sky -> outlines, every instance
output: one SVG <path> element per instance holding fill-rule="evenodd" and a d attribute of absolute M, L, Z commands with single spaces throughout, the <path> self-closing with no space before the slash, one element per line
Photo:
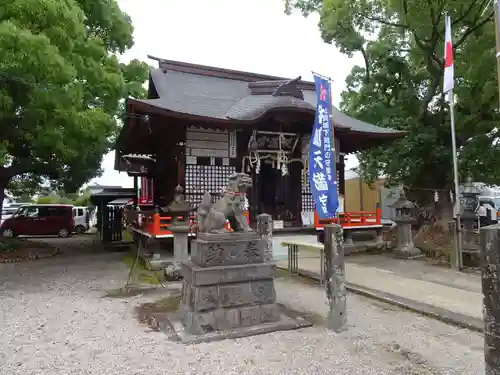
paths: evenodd
<path fill-rule="evenodd" d="M 143 60 L 154 66 L 158 65 L 156 61 L 148 60 L 147 55 L 205 65 L 257 73 L 294 78 L 301 75 L 303 80 L 313 80 L 312 71 L 333 78 L 332 93 L 334 105 L 339 105 L 341 93 L 345 87 L 345 79 L 354 65 L 362 65 L 362 56 L 348 57 L 340 53 L 334 45 L 327 44 L 322 41 L 318 27 L 318 18 L 315 14 L 305 19 L 298 11 L 290 16 L 285 15 L 283 0 L 140 0 L 118 0 L 121 8 L 131 16 L 134 28 L 134 47 L 121 57 L 122 61 L 126 62 L 135 59 Z M 133 187 L 133 181 L 126 173 L 114 171 L 114 151 L 104 157 L 102 166 L 104 174 L 91 182 L 103 185 L 120 185 L 124 187 Z M 357 158 L 351 154 L 346 160 L 346 170 L 357 166 Z"/>

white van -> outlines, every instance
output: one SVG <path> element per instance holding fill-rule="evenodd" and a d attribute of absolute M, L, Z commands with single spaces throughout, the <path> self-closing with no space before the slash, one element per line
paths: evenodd
<path fill-rule="evenodd" d="M 28 205 L 30 204 L 28 203 L 11 203 L 13 204 L 8 204 L 4 206 L 1 213 L 0 224 L 0 225 L 6 220 L 13 216 L 21 206 Z"/>
<path fill-rule="evenodd" d="M 488 209 L 487 210 L 488 223 L 492 224 L 496 224 L 497 223 L 500 216 L 500 196 L 479 196 L 478 199 L 478 204 L 485 205 L 487 206 L 485 207 L 492 207 Z"/>
<path fill-rule="evenodd" d="M 73 207 L 74 228 L 74 232 L 78 234 L 82 234 L 88 231 L 90 227 L 89 220 L 90 222 L 90 215 L 89 208 L 80 206 Z"/>

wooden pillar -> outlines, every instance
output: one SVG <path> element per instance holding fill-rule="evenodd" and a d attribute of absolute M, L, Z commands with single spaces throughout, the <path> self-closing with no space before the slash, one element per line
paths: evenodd
<path fill-rule="evenodd" d="M 325 237 L 324 240 L 324 269 L 326 294 L 329 306 L 327 322 L 327 328 L 336 332 L 340 332 L 346 329 L 347 320 L 346 297 L 347 294 L 345 284 L 345 269 L 344 248 L 342 228 L 338 225 L 334 224 L 327 224 L 324 228 Z"/>
<path fill-rule="evenodd" d="M 364 185 L 363 181 L 359 175 L 358 178 L 359 195 L 360 209 L 361 212 L 364 211 Z"/>
<path fill-rule="evenodd" d="M 485 375 L 500 375 L 500 274 L 498 270 L 500 269 L 500 225 L 481 227 L 480 232 L 481 242 L 480 259 L 482 291 L 483 295 L 484 333 L 484 347 L 485 369 Z"/>
<path fill-rule="evenodd" d="M 259 213 L 261 212 L 260 188 L 260 174 L 256 174 L 255 169 L 252 169 L 251 173 L 252 181 L 253 179 L 253 184 L 250 196 L 249 218 L 251 223 L 255 222 Z"/>
<path fill-rule="evenodd" d="M 103 201 L 101 205 L 102 209 L 101 211 L 101 215 L 102 241 L 105 243 L 111 242 L 111 237 L 110 218 L 110 214 L 109 209 L 107 204 L 108 203 Z"/>
<path fill-rule="evenodd" d="M 134 176 L 133 178 L 134 186 L 134 194 L 133 205 L 134 209 L 137 209 L 138 203 L 138 189 L 139 191 L 138 184 L 138 176 Z"/>
<path fill-rule="evenodd" d="M 185 192 L 186 187 L 185 184 L 185 177 L 186 161 L 185 148 L 183 147 L 179 147 L 179 150 L 176 156 L 177 172 L 177 185 L 175 186 L 179 185 L 183 187 Z"/>
<path fill-rule="evenodd" d="M 234 162 L 236 163 L 236 171 L 243 173 L 248 173 L 251 177 L 253 181 L 253 185 L 248 195 L 249 207 L 249 217 L 250 225 L 256 222 L 257 216 L 261 211 L 259 195 L 259 175 L 256 174 L 253 167 L 249 173 L 246 168 L 242 169 L 244 157 L 248 156 L 248 143 L 250 139 L 252 132 L 251 130 L 247 131 L 241 131 L 236 132 L 236 157 Z"/>
<path fill-rule="evenodd" d="M 302 190 L 302 164 L 299 162 L 294 162 L 289 164 L 288 165 L 290 175 L 289 180 L 290 183 L 288 195 L 288 201 L 287 206 L 294 216 L 294 225 L 301 226 L 301 212 Z M 291 156 L 292 159 L 301 159 L 302 155 L 301 144 L 299 137 L 299 142 L 294 152 Z"/>
<path fill-rule="evenodd" d="M 336 165 L 338 176 L 338 182 L 337 180 L 339 194 L 345 195 L 345 158 L 344 154 L 339 154 L 338 161 Z"/>

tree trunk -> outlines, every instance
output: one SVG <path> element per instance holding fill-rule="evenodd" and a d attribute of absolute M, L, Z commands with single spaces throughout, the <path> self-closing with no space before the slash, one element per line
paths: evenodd
<path fill-rule="evenodd" d="M 10 178 L 2 174 L 1 170 L 0 173 L 0 216 L 3 209 L 3 205 L 4 199 L 6 196 L 6 189 L 9 182 Z"/>

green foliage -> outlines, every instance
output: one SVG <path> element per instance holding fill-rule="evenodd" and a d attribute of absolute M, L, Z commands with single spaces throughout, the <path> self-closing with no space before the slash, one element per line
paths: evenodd
<path fill-rule="evenodd" d="M 453 185 L 450 122 L 448 105 L 444 103 L 442 94 L 444 38 L 444 11 L 451 15 L 455 54 L 456 100 L 455 111 L 457 142 L 460 149 L 459 161 L 462 178 L 469 174 L 476 180 L 493 183 L 500 180 L 500 148 L 496 145 L 497 137 L 494 128 L 500 118 L 498 112 L 498 91 L 495 67 L 495 47 L 492 3 L 481 0 L 359 0 L 346 1 L 339 0 L 289 0 L 285 3 L 289 10 L 297 8 L 306 14 L 317 11 L 320 15 L 319 25 L 324 41 L 335 45 L 346 55 L 362 54 L 365 65 L 353 68 L 346 81 L 347 89 L 343 92 L 341 109 L 354 117 L 382 126 L 405 130 L 408 134 L 403 140 L 359 154 L 361 173 L 365 179 L 372 180 L 383 173 L 391 181 L 416 187 L 437 188 L 449 188 Z"/>
<path fill-rule="evenodd" d="M 92 206 L 91 199 L 91 195 L 90 191 L 86 190 L 82 193 L 84 194 L 79 195 L 73 199 L 73 204 L 76 206 Z"/>
<path fill-rule="evenodd" d="M 0 238 L 0 253 L 6 253 L 13 252 L 20 249 L 21 247 L 19 244 L 19 242 L 12 239 Z"/>
<path fill-rule="evenodd" d="M 127 64 L 120 64 L 117 56 L 133 45 L 131 18 L 120 10 L 116 0 L 12 0 L 0 2 L 0 121 L 0 193 L 10 181 L 8 188 L 16 193 L 34 193 L 48 178 L 54 186 L 62 187 L 67 191 L 77 191 L 82 184 L 100 174 L 101 157 L 109 150 L 118 129 L 117 119 L 122 115 L 124 98 L 128 96 L 142 96 L 145 92 L 141 88 L 147 77 L 148 67 L 145 63 L 135 60 Z"/>
<path fill-rule="evenodd" d="M 36 204 L 71 204 L 75 206 L 92 206 L 90 199 L 91 195 L 89 191 L 84 191 L 83 194 L 65 194 L 61 192 L 60 194 L 53 194 L 41 196 L 36 200 Z"/>
<path fill-rule="evenodd" d="M 33 201 L 32 197 L 28 194 L 23 194 L 16 198 L 17 203 L 18 202 L 23 203 L 32 203 Z"/>
<path fill-rule="evenodd" d="M 61 197 L 57 196 L 41 196 L 43 197 L 39 197 L 36 202 L 38 204 L 55 204 L 60 203 Z"/>

